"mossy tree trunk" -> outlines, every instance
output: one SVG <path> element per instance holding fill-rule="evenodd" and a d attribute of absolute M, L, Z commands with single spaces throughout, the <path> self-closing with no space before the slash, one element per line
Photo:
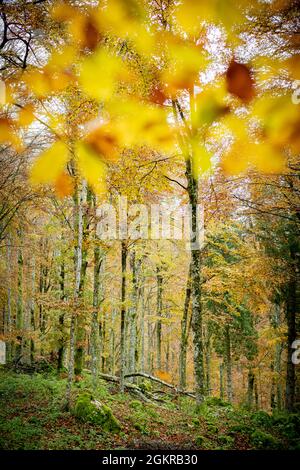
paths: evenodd
<path fill-rule="evenodd" d="M 66 406 L 68 410 L 70 408 L 71 390 L 74 374 L 75 339 L 76 329 L 76 323 L 78 304 L 80 289 L 80 285 L 82 262 L 83 225 L 83 206 L 84 190 L 83 192 L 84 183 L 77 182 L 74 199 L 74 236 L 75 248 L 74 259 L 75 263 L 74 282 L 73 302 L 74 302 L 71 316 L 70 331 L 70 335 L 68 373 L 68 377 L 66 393 Z"/>
<path fill-rule="evenodd" d="M 185 295 L 185 299 L 183 312 L 183 316 L 181 322 L 181 338 L 180 345 L 179 368 L 179 385 L 181 390 L 185 390 L 186 386 L 186 368 L 188 340 L 190 327 L 189 312 L 190 308 L 191 294 L 191 271 L 189 270 Z"/>

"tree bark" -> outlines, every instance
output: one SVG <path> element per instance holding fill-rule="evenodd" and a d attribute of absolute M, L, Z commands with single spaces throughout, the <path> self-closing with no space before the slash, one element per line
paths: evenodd
<path fill-rule="evenodd" d="M 185 300 L 184 304 L 183 317 L 181 321 L 181 340 L 180 345 L 179 368 L 179 385 L 181 390 L 185 390 L 186 386 L 186 371 L 187 351 L 189 331 L 189 313 L 191 297 L 191 271 L 189 271 L 185 295 Z"/>
<path fill-rule="evenodd" d="M 191 209 L 191 226 L 192 234 L 190 242 L 191 252 L 191 263 L 190 267 L 191 277 L 192 303 L 192 324 L 193 334 L 194 356 L 194 369 L 196 388 L 196 399 L 197 405 L 201 404 L 204 398 L 205 391 L 204 388 L 204 370 L 203 347 L 202 316 L 202 306 L 201 277 L 201 252 L 196 235 L 198 232 L 198 213 L 197 209 L 198 197 L 198 184 L 193 175 L 191 160 L 188 158 L 186 162 L 186 172 L 188 183 L 188 192 Z"/>
<path fill-rule="evenodd" d="M 12 358 L 12 342 L 10 337 L 12 328 L 12 307 L 11 282 L 12 282 L 11 275 L 11 237 L 9 233 L 7 244 L 7 255 L 6 259 L 7 263 L 7 313 L 5 325 L 5 334 L 10 338 L 7 342 L 6 353 L 6 362 L 9 363 Z"/>
<path fill-rule="evenodd" d="M 286 385 L 286 395 L 285 406 L 288 411 L 293 411 L 295 400 L 296 380 L 295 369 L 295 365 L 292 360 L 294 350 L 292 346 L 294 341 L 296 340 L 296 318 L 297 308 L 300 304 L 299 299 L 299 278 L 300 260 L 298 251 L 296 246 L 292 245 L 290 247 L 290 254 L 293 265 L 292 268 L 291 279 L 288 286 L 288 292 L 286 309 L 287 329 L 288 327 L 287 338 L 287 362 Z"/>
<path fill-rule="evenodd" d="M 89 226 L 90 222 L 89 221 L 90 215 L 88 209 L 91 205 L 91 190 L 83 183 L 82 190 L 82 254 L 81 269 L 79 291 L 79 297 L 84 298 L 84 292 L 86 277 L 88 262 L 88 248 Z M 74 371 L 75 375 L 81 375 L 83 369 L 85 348 L 86 332 L 86 324 L 85 315 L 78 313 L 76 321 L 76 340 L 74 364 Z"/>
<path fill-rule="evenodd" d="M 157 285 L 157 291 L 156 314 L 158 318 L 158 319 L 156 323 L 156 367 L 160 370 L 162 366 L 162 360 L 161 362 L 162 352 L 162 323 L 160 319 L 162 315 L 162 287 L 163 279 L 161 273 L 161 268 L 157 266 L 157 273 L 156 277 Z"/>
<path fill-rule="evenodd" d="M 142 283 L 140 291 L 141 301 L 141 305 L 140 326 L 140 342 L 141 346 L 140 361 L 140 368 L 141 372 L 145 372 L 145 293 L 144 280 L 142 280 Z"/>
<path fill-rule="evenodd" d="M 98 361 L 100 361 L 99 352 L 99 339 L 100 341 L 99 332 L 99 318 L 100 294 L 100 280 L 101 266 L 103 260 L 101 256 L 100 248 L 96 240 L 96 244 L 94 248 L 94 269 L 93 292 L 93 308 L 91 330 L 91 342 L 92 372 L 93 384 L 95 388 L 97 383 L 98 369 Z"/>
<path fill-rule="evenodd" d="M 63 332 L 64 322 L 64 312 L 62 312 L 59 316 L 59 320 L 60 336 L 58 352 L 57 367 L 57 371 L 59 372 L 61 371 L 63 367 L 63 363 L 65 346 L 65 341 Z M 63 260 L 60 267 L 60 297 L 62 302 L 66 301 L 65 300 L 65 265 Z"/>
<path fill-rule="evenodd" d="M 132 273 L 132 285 L 131 306 L 128 313 L 129 333 L 129 348 L 128 369 L 129 373 L 134 373 L 136 368 L 136 358 L 137 328 L 137 319 L 138 297 L 138 264 L 136 260 L 136 256 L 135 251 L 132 251 L 130 259 L 130 265 Z"/>
<path fill-rule="evenodd" d="M 71 316 L 70 333 L 70 346 L 68 370 L 68 377 L 66 395 L 66 406 L 68 410 L 70 408 L 71 390 L 74 375 L 74 367 L 75 345 L 76 321 L 80 288 L 80 284 L 82 261 L 83 224 L 83 193 L 82 186 L 78 188 L 78 182 L 77 185 L 74 200 L 74 227 L 75 249 L 75 273 L 73 299 L 74 303 Z"/>
<path fill-rule="evenodd" d="M 125 365 L 125 331 L 126 309 L 125 303 L 126 299 L 126 272 L 127 250 L 127 245 L 125 241 L 121 241 L 121 277 L 122 275 L 121 284 L 121 311 L 120 334 L 120 392 L 124 394 L 124 387 Z"/>
<path fill-rule="evenodd" d="M 23 322 L 23 264 L 22 241 L 22 232 L 20 229 L 19 234 L 19 242 L 20 246 L 19 246 L 17 255 L 18 259 L 17 264 L 18 262 L 17 286 L 17 301 L 16 322 L 17 338 L 16 351 L 16 355 L 15 357 L 16 361 L 21 360 L 22 352 L 22 344 L 23 340 L 22 336 Z"/>
<path fill-rule="evenodd" d="M 255 376 L 251 368 L 250 368 L 248 372 L 248 385 L 247 396 L 248 406 L 250 410 L 253 408 L 254 389 Z"/>
<path fill-rule="evenodd" d="M 224 367 L 223 358 L 219 366 L 219 371 L 220 389 L 220 397 L 223 401 L 224 397 Z"/>
<path fill-rule="evenodd" d="M 228 324 L 225 327 L 225 344 L 226 372 L 227 382 L 226 380 L 227 390 L 227 398 L 229 402 L 231 402 L 233 398 L 232 387 L 232 370 L 231 351 L 231 347 L 230 328 Z"/>

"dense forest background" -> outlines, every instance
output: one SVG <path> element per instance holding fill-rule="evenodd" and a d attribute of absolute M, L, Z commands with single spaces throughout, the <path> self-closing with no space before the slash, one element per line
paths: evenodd
<path fill-rule="evenodd" d="M 202 406 L 211 396 L 248 410 L 298 412 L 300 403 L 298 347 L 300 286 L 299 198 L 300 190 L 299 141 L 300 115 L 299 3 L 295 1 L 134 1 L 11 1 L 1 1 L 0 63 L 3 95 L 0 122 L 0 339 L 6 343 L 6 368 L 31 373 L 51 370 L 66 384 L 60 399 L 66 410 L 72 409 L 76 388 L 89 377 L 91 389 L 97 389 L 100 379 L 113 384 L 120 393 L 130 392 L 146 402 L 158 403 L 162 398 L 150 391 L 154 383 L 164 392 L 191 399 L 190 406 Z M 204 208 L 204 243 L 193 250 L 186 241 L 170 239 L 135 239 L 128 234 L 122 239 L 103 240 L 99 235 L 99 208 L 105 201 L 117 209 L 121 197 L 127 197 L 127 204 L 160 204 L 163 210 L 190 204 L 192 228 L 197 222 L 197 204 Z"/>

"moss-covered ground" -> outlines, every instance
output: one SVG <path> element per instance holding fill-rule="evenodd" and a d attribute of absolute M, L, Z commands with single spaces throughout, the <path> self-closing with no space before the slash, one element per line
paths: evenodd
<path fill-rule="evenodd" d="M 73 409 L 66 411 L 63 406 L 66 384 L 66 379 L 53 373 L 28 375 L 0 369 L 0 449 L 47 449 L 51 450 L 70 449 L 173 449 L 300 449 L 300 414 L 276 413 L 272 415 L 262 411 L 250 412 L 244 409 L 236 408 L 215 398 L 209 399 L 196 411 L 194 401 L 187 397 L 170 397 L 158 406 L 142 402 L 131 394 L 120 395 L 115 384 L 99 380 L 96 391 L 92 392 L 94 400 L 102 404 L 105 415 L 115 418 L 121 429 L 105 425 L 106 421 L 91 419 L 87 416 L 78 415 L 78 401 L 90 394 L 92 389 L 91 379 L 88 374 L 74 384 L 72 392 Z"/>

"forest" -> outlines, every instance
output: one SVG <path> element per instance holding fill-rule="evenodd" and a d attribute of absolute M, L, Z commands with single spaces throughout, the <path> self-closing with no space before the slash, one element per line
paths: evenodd
<path fill-rule="evenodd" d="M 300 6 L 298 0 L 0 0 L 0 450 L 61 449 L 240 449 L 300 449 L 300 86 Z"/>

